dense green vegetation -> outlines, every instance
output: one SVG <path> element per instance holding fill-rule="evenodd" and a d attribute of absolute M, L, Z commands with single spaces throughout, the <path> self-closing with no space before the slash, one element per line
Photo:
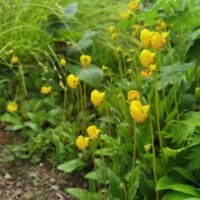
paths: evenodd
<path fill-rule="evenodd" d="M 200 156 L 200 58 L 199 54 L 200 36 L 200 0 L 164 0 L 150 1 L 144 0 L 138 1 L 96 0 L 92 1 L 52 0 L 1 0 L 0 6 L 0 122 L 7 124 L 5 129 L 19 135 L 24 139 L 24 143 L 8 146 L 8 156 L 0 158 L 0 162 L 16 162 L 26 159 L 30 160 L 33 164 L 39 163 L 42 159 L 46 159 L 64 173 L 78 172 L 83 171 L 89 184 L 88 191 L 78 188 L 67 188 L 66 192 L 82 200 L 131 200 L 135 199 L 158 200 L 195 200 L 200 199 Z"/>

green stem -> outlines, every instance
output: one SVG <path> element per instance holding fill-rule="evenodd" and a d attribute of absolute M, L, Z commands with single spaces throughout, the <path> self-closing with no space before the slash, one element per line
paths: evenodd
<path fill-rule="evenodd" d="M 162 70 L 161 66 L 162 66 L 161 60 L 160 51 L 157 51 L 158 59 L 157 64 L 158 70 L 160 73 L 160 80 L 161 82 L 162 94 L 164 100 L 166 98 L 165 93 L 164 82 L 163 84 Z M 167 102 L 165 105 L 165 110 L 167 115 L 167 117 L 169 113 L 167 107 Z"/>
<path fill-rule="evenodd" d="M 152 163 L 153 173 L 155 185 L 156 199 L 157 200 L 159 199 L 159 196 L 158 191 L 156 187 L 157 187 L 157 174 L 156 159 L 155 147 L 154 140 L 153 127 L 152 122 L 151 113 L 149 113 L 150 125 L 151 136 L 152 144 L 152 148 L 153 158 Z"/>
<path fill-rule="evenodd" d="M 179 111 L 178 106 L 177 93 L 175 79 L 174 66 L 174 62 L 173 58 L 171 45 L 170 40 L 168 40 L 169 52 L 171 61 L 171 65 L 172 73 L 171 72 L 172 77 L 173 89 L 174 98 L 176 111 L 177 117 L 178 122 L 179 120 Z"/>
<path fill-rule="evenodd" d="M 133 149 L 133 168 L 135 166 L 136 162 L 136 123 L 134 119 L 134 133 L 133 131 L 134 135 L 134 139 L 133 137 L 134 140 Z"/>
<path fill-rule="evenodd" d="M 23 68 L 21 64 L 19 66 L 19 71 L 21 78 L 21 84 L 25 98 L 27 96 L 27 92 L 25 80 Z"/>
<path fill-rule="evenodd" d="M 159 101 L 158 86 L 158 79 L 157 70 L 154 76 L 154 88 L 155 98 L 155 102 L 156 118 L 156 122 L 157 126 L 158 136 L 160 147 L 162 154 L 163 156 L 163 143 L 161 134 L 160 121 L 159 105 Z"/>

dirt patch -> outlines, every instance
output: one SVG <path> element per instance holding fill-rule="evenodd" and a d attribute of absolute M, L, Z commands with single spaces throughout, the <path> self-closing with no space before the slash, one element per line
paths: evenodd
<path fill-rule="evenodd" d="M 38 164 L 34 165 L 24 160 L 21 164 L 9 163 L 0 163 L 0 199 L 3 200 L 74 200 L 76 199 L 65 193 L 65 189 L 72 187 L 76 187 L 87 188 L 87 181 L 83 178 L 83 174 L 73 174 L 67 175 L 59 171 L 47 162 L 45 161 Z M 5 156 L 4 152 L 5 146 L 15 141 L 20 141 L 20 138 L 14 134 L 3 131 L 4 125 L 0 124 L 0 157 Z"/>

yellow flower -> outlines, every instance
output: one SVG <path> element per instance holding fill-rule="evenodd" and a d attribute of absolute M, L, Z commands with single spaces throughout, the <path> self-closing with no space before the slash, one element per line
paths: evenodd
<path fill-rule="evenodd" d="M 166 44 L 168 35 L 168 32 L 165 32 L 161 34 L 157 32 L 154 32 L 151 39 L 151 43 L 152 47 L 158 50 Z"/>
<path fill-rule="evenodd" d="M 155 66 L 157 65 L 150 65 L 149 68 L 150 69 L 148 70 L 155 71 L 157 67 Z"/>
<path fill-rule="evenodd" d="M 111 34 L 116 32 L 116 27 L 114 26 L 109 26 L 109 29 L 108 30 L 110 34 Z"/>
<path fill-rule="evenodd" d="M 152 71 L 150 70 L 143 70 L 141 71 L 141 75 L 143 78 L 147 78 L 151 76 L 152 75 Z"/>
<path fill-rule="evenodd" d="M 129 91 L 127 97 L 128 95 L 128 101 L 139 100 L 140 98 L 140 93 L 136 90 L 131 90 Z"/>
<path fill-rule="evenodd" d="M 40 90 L 40 91 L 42 94 L 46 94 L 51 93 L 52 89 L 52 87 L 50 86 L 42 86 Z"/>
<path fill-rule="evenodd" d="M 158 19 L 156 23 L 156 30 L 158 31 L 165 30 L 167 26 L 165 22 L 164 23 L 163 19 Z"/>
<path fill-rule="evenodd" d="M 67 63 L 65 59 L 63 58 L 61 58 L 60 61 L 60 65 L 62 66 L 66 66 Z"/>
<path fill-rule="evenodd" d="M 141 63 L 144 67 L 148 67 L 153 64 L 154 64 L 155 60 L 155 56 L 156 54 L 146 49 L 144 49 L 140 54 L 140 59 Z"/>
<path fill-rule="evenodd" d="M 100 92 L 97 90 L 93 90 L 91 93 L 91 94 L 90 98 L 92 103 L 96 106 L 98 106 L 104 101 L 105 97 L 105 92 Z"/>
<path fill-rule="evenodd" d="M 20 61 L 18 57 L 17 56 L 13 56 L 11 60 L 11 64 L 14 65 L 16 65 L 20 63 Z"/>
<path fill-rule="evenodd" d="M 92 59 L 91 56 L 87 55 L 81 55 L 80 58 L 81 66 L 82 64 L 83 68 L 87 68 L 89 64 L 90 64 Z"/>
<path fill-rule="evenodd" d="M 128 4 L 128 8 L 133 11 L 137 10 L 139 8 L 140 0 L 133 0 L 135 1 L 130 1 Z"/>
<path fill-rule="evenodd" d="M 101 130 L 97 129 L 98 128 L 94 125 L 92 125 L 87 128 L 87 132 L 91 140 L 94 140 L 98 138 L 100 131 Z"/>
<path fill-rule="evenodd" d="M 131 102 L 130 108 L 130 112 L 132 117 L 137 123 L 141 123 L 145 121 L 148 117 L 148 113 L 150 108 L 150 105 L 147 105 L 143 106 L 140 101 L 136 100 L 135 100 Z"/>
<path fill-rule="evenodd" d="M 83 135 L 82 135 L 78 136 L 78 138 L 76 140 L 76 146 L 81 150 L 82 150 L 86 149 L 89 145 L 89 137 L 83 137 Z"/>
<path fill-rule="evenodd" d="M 117 33 L 113 32 L 115 33 L 112 33 L 110 37 L 112 41 L 113 40 L 116 40 L 117 38 Z"/>
<path fill-rule="evenodd" d="M 153 32 L 151 32 L 151 31 L 147 29 L 143 29 L 140 34 L 140 40 L 144 46 L 149 47 L 151 44 L 151 38 L 153 34 Z"/>
<path fill-rule="evenodd" d="M 8 103 L 7 107 L 7 111 L 12 112 L 14 112 L 18 110 L 18 104 L 15 102 L 11 102 L 9 103 Z"/>
<path fill-rule="evenodd" d="M 132 17 L 132 13 L 131 10 L 128 10 L 128 11 L 121 13 L 121 17 L 124 19 L 130 19 Z"/>
<path fill-rule="evenodd" d="M 68 75 L 68 77 L 66 79 L 67 82 L 70 88 L 75 89 L 79 86 L 79 78 L 72 74 Z"/>

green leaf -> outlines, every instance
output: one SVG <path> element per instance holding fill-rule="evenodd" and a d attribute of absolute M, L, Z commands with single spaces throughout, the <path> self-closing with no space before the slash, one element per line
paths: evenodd
<path fill-rule="evenodd" d="M 136 168 L 132 169 L 130 173 L 127 175 L 128 183 L 128 199 L 130 200 L 134 200 L 136 194 L 139 186 L 140 172 L 140 168 L 137 166 Z"/>
<path fill-rule="evenodd" d="M 114 117 L 112 116 L 102 116 L 104 117 L 100 117 L 98 120 L 110 123 L 115 124 L 116 123 Z"/>
<path fill-rule="evenodd" d="M 173 168 L 173 169 L 182 175 L 183 175 L 183 177 L 193 182 L 193 183 L 197 183 L 196 179 L 195 178 L 192 173 L 188 170 L 180 167 L 177 167 Z"/>
<path fill-rule="evenodd" d="M 100 200 L 100 198 L 98 194 L 94 194 L 82 189 L 78 188 L 70 188 L 65 190 L 67 191 L 67 192 L 80 200 Z"/>
<path fill-rule="evenodd" d="M 68 5 L 64 6 L 65 18 L 68 19 L 74 16 L 77 12 L 78 3 L 74 2 L 76 3 L 72 3 Z"/>
<path fill-rule="evenodd" d="M 79 40 L 77 46 L 78 44 L 79 49 L 83 50 L 89 47 L 93 42 L 92 40 L 87 38 L 82 38 L 84 39 Z"/>
<path fill-rule="evenodd" d="M 87 69 L 85 69 L 80 66 L 74 65 L 70 65 L 68 68 L 70 72 L 70 73 L 74 74 L 80 78 L 80 80 L 81 80 L 94 87 L 98 87 L 101 86 L 103 78 L 103 73 L 101 69 L 94 65 L 89 65 Z"/>
<path fill-rule="evenodd" d="M 95 152 L 96 155 L 110 156 L 113 156 L 114 154 L 113 149 L 111 148 L 103 148 L 101 149 L 97 149 Z"/>
<path fill-rule="evenodd" d="M 162 199 L 163 200 L 187 200 L 184 198 L 190 197 L 190 195 L 174 191 L 171 191 L 167 193 Z"/>
<path fill-rule="evenodd" d="M 58 169 L 65 172 L 66 173 L 70 173 L 76 169 L 80 167 L 84 166 L 85 163 L 80 159 L 79 158 L 77 159 L 71 160 L 61 164 L 57 166 Z"/>
<path fill-rule="evenodd" d="M 186 185 L 178 182 L 171 177 L 169 176 L 165 176 L 160 179 L 159 180 L 157 184 L 157 189 L 160 190 L 166 190 L 170 189 L 176 191 L 181 192 L 183 193 L 192 195 L 196 197 L 200 197 L 200 189 L 198 189 L 189 185 Z"/>
<path fill-rule="evenodd" d="M 0 117 L 0 121 L 7 122 L 8 122 L 15 125 L 23 125 L 23 124 L 20 118 L 17 114 L 13 113 L 15 114 L 8 113 L 6 113 Z"/>

